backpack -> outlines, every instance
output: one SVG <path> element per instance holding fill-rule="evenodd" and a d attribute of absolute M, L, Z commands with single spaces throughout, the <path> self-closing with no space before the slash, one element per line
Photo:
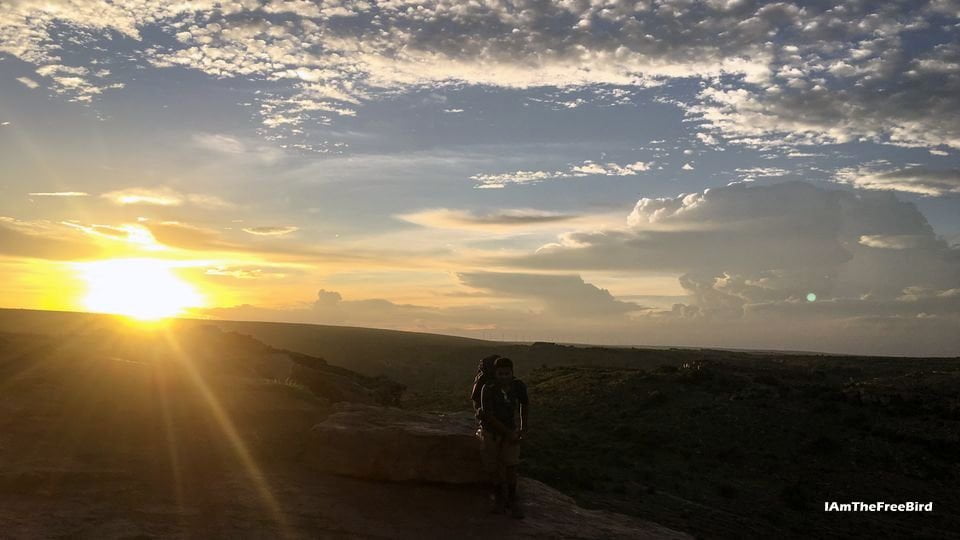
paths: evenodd
<path fill-rule="evenodd" d="M 495 377 L 495 361 L 501 356 L 494 354 L 483 358 L 479 363 L 473 384 L 471 397 L 474 403 L 474 409 L 478 411 L 481 405 L 480 401 L 482 389 L 485 384 L 492 382 Z"/>

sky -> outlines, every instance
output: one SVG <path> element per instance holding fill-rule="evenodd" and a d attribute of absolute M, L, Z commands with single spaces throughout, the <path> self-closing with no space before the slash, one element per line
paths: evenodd
<path fill-rule="evenodd" d="M 546 1 L 184 0 L 2 0 L 0 20 L 0 307 L 131 312 L 145 306 L 188 316 L 369 326 L 511 340 L 802 350 L 887 355 L 960 355 L 960 2 L 954 0 L 761 2 L 748 0 Z"/>

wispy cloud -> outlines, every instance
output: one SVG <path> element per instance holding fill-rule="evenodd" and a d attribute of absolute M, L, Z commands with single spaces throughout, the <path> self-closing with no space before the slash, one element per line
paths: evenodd
<path fill-rule="evenodd" d="M 104 198 L 118 205 L 135 205 L 178 206 L 183 203 L 183 196 L 169 188 L 158 188 L 154 189 L 140 188 L 129 188 L 108 192 L 101 195 Z"/>
<path fill-rule="evenodd" d="M 129 188 L 108 192 L 100 196 L 118 205 L 180 206 L 185 204 L 189 204 L 199 207 L 211 209 L 232 207 L 232 204 L 215 195 L 190 193 L 185 194 L 168 187 L 159 187 L 155 188 Z"/>
<path fill-rule="evenodd" d="M 25 86 L 31 89 L 35 89 L 39 87 L 39 83 L 27 77 L 18 77 L 16 80 Z"/>
<path fill-rule="evenodd" d="M 621 165 L 614 163 L 598 163 L 591 160 L 587 160 L 577 165 L 570 165 L 566 170 L 548 171 L 527 171 L 523 170 L 505 173 L 487 174 L 479 174 L 469 177 L 478 182 L 477 188 L 490 189 L 503 188 L 510 184 L 534 184 L 548 180 L 584 177 L 591 176 L 631 176 L 649 170 L 650 164 L 642 161 Z"/>
<path fill-rule="evenodd" d="M 29 196 L 40 197 L 85 197 L 90 195 L 86 192 L 72 191 L 65 191 L 63 192 L 32 192 L 28 194 Z"/>
<path fill-rule="evenodd" d="M 580 215 L 555 212 L 532 209 L 504 209 L 487 212 L 439 208 L 398 215 L 399 219 L 428 227 L 456 229 L 499 230 L 526 230 L 543 226 L 555 226 L 559 224 L 568 224 L 581 218 Z"/>
<path fill-rule="evenodd" d="M 919 166 L 892 169 L 882 164 L 868 164 L 860 167 L 843 169 L 837 173 L 835 179 L 839 182 L 851 185 L 862 189 L 907 192 L 927 196 L 940 196 L 951 194 L 960 193 L 960 169 L 945 169 L 937 170 Z"/>
<path fill-rule="evenodd" d="M 257 140 L 251 140 L 220 133 L 200 133 L 193 136 L 192 140 L 197 147 L 230 156 L 234 159 L 247 158 L 267 164 L 275 163 L 284 157 L 285 153 L 283 149 Z"/>
<path fill-rule="evenodd" d="M 257 227 L 243 228 L 243 231 L 258 236 L 282 236 L 290 234 L 300 229 L 295 226 L 261 226 Z"/>

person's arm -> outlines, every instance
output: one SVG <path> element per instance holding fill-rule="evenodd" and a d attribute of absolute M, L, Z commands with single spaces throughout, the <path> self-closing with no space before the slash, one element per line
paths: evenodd
<path fill-rule="evenodd" d="M 484 423 L 484 427 L 496 434 L 506 437 L 510 435 L 511 431 L 492 413 L 493 407 L 493 392 L 495 391 L 490 384 L 483 386 L 481 393 L 481 407 L 480 411 L 481 419 Z"/>
<path fill-rule="evenodd" d="M 481 383 L 482 379 L 479 375 L 475 380 L 471 393 L 471 398 L 475 412 L 478 412 L 481 407 L 481 397 L 482 385 Z"/>

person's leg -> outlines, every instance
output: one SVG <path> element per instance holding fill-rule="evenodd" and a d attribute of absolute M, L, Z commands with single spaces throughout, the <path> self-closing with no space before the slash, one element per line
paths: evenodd
<path fill-rule="evenodd" d="M 492 511 L 497 512 L 503 512 L 506 506 L 506 502 L 503 495 L 503 487 L 505 480 L 500 461 L 500 456 L 501 448 L 500 441 L 492 434 L 484 430 L 482 434 L 483 444 L 483 450 L 482 452 L 483 464 L 487 477 L 490 496 L 494 504 Z"/>
<path fill-rule="evenodd" d="M 509 507 L 509 484 L 508 484 L 506 468 L 501 463 L 498 469 L 499 475 L 497 506 L 497 510 L 501 513 L 505 513 Z"/>
<path fill-rule="evenodd" d="M 524 516 L 522 509 L 519 502 L 517 487 L 518 482 L 517 467 L 519 463 L 519 442 L 507 443 L 503 454 L 505 467 L 505 483 L 507 486 L 508 503 L 512 516 L 516 518 L 523 518 Z"/>

